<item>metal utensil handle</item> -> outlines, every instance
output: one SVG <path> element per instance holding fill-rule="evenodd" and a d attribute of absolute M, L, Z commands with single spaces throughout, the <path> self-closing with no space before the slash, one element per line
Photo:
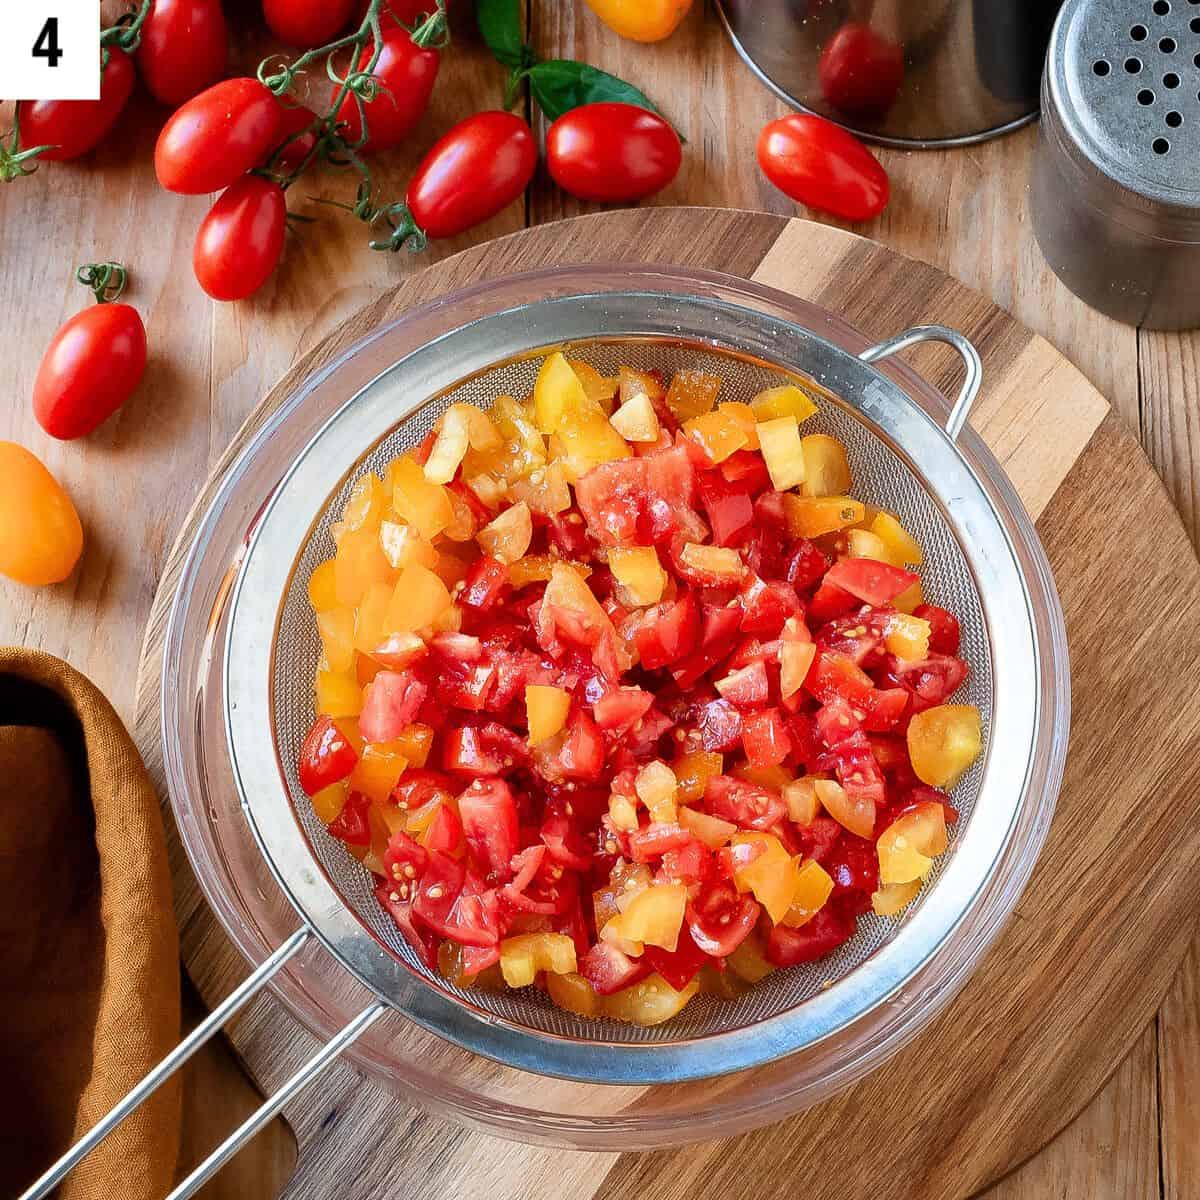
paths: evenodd
<path fill-rule="evenodd" d="M 383 1002 L 376 1002 L 365 1009 L 298 1069 L 277 1091 L 199 1165 L 168 1195 L 167 1200 L 187 1200 L 248 1141 L 279 1113 L 286 1103 L 310 1082 L 335 1058 L 389 1009 Z"/>
<path fill-rule="evenodd" d="M 22 1194 L 19 1200 L 42 1200 L 98 1144 L 197 1051 L 279 971 L 305 944 L 313 933 L 308 926 L 302 926 L 250 975 L 88 1132 Z"/>
<path fill-rule="evenodd" d="M 861 352 L 858 356 L 863 362 L 874 363 L 891 356 L 911 346 L 931 341 L 944 343 L 956 349 L 964 361 L 965 378 L 945 424 L 945 431 L 952 441 L 956 440 L 981 387 L 983 374 L 982 362 L 973 344 L 962 334 L 947 327 L 936 325 L 923 325 L 906 330 Z"/>

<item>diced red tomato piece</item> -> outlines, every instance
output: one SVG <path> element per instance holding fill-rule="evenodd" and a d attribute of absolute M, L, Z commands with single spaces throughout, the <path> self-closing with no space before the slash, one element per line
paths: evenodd
<path fill-rule="evenodd" d="M 786 815 L 786 807 L 780 795 L 764 787 L 726 775 L 716 775 L 707 780 L 704 799 L 706 810 L 713 815 L 738 825 L 741 829 L 768 830 Z"/>
<path fill-rule="evenodd" d="M 810 625 L 814 626 L 843 615 L 858 607 L 860 601 L 851 593 L 837 586 L 826 578 L 817 589 L 809 603 L 807 612 Z"/>
<path fill-rule="evenodd" d="M 672 673 L 679 687 L 689 687 L 731 651 L 736 641 L 740 625 L 740 610 L 736 608 L 713 608 L 706 609 L 703 617 L 698 649 L 688 658 L 674 668 Z"/>
<path fill-rule="evenodd" d="M 839 696 L 835 696 L 816 713 L 816 731 L 826 747 L 832 747 L 861 731 L 861 723 L 855 715 L 848 702 Z"/>
<path fill-rule="evenodd" d="M 427 848 L 431 851 L 438 851 L 449 854 L 455 854 L 463 846 L 463 827 L 461 819 L 450 804 L 442 803 L 437 809 L 425 835 Z"/>
<path fill-rule="evenodd" d="M 714 544 L 722 546 L 734 546 L 740 544 L 753 523 L 754 511 L 752 502 L 747 492 L 730 483 L 720 471 L 710 470 L 699 473 L 698 481 L 700 494 L 711 529 Z"/>
<path fill-rule="evenodd" d="M 825 748 L 820 739 L 816 720 L 810 713 L 798 712 L 788 718 L 788 728 L 792 746 L 792 754 L 794 761 L 807 770 L 816 770 L 815 764 Z"/>
<path fill-rule="evenodd" d="M 747 758 L 752 767 L 768 767 L 777 765 L 785 761 L 792 749 L 790 738 L 780 710 L 773 708 L 743 717 L 742 742 Z"/>
<path fill-rule="evenodd" d="M 299 782 L 303 790 L 310 796 L 349 777 L 358 761 L 359 755 L 331 717 L 319 714 L 306 736 L 300 751 L 298 765 Z"/>
<path fill-rule="evenodd" d="M 848 658 L 859 666 L 876 659 L 883 641 L 882 623 L 860 612 L 836 618 L 822 626 L 817 632 L 816 639 L 821 647 Z"/>
<path fill-rule="evenodd" d="M 737 486 L 743 491 L 751 495 L 757 495 L 770 487 L 770 479 L 768 470 L 760 453 L 747 450 L 739 450 L 724 460 L 719 467 L 721 473 L 728 482 Z"/>
<path fill-rule="evenodd" d="M 788 967 L 816 960 L 826 955 L 850 939 L 856 931 L 856 920 L 852 914 L 845 914 L 827 904 L 806 923 L 798 928 L 781 925 L 773 926 L 767 940 L 766 957 L 775 966 Z"/>
<path fill-rule="evenodd" d="M 822 579 L 830 565 L 830 561 L 814 543 L 805 538 L 800 538 L 789 555 L 785 569 L 785 576 L 788 583 L 798 591 L 804 591 L 816 584 Z"/>
<path fill-rule="evenodd" d="M 891 731 L 901 725 L 908 713 L 910 697 L 906 689 L 902 688 L 874 689 L 865 699 L 863 707 L 865 714 L 863 726 L 867 731 L 879 733 Z"/>
<path fill-rule="evenodd" d="M 359 717 L 359 730 L 367 742 L 384 742 L 396 739 L 415 721 L 428 692 L 428 686 L 411 671 L 380 671 L 365 689 L 363 707 Z"/>
<path fill-rule="evenodd" d="M 691 885 L 699 883 L 706 878 L 712 867 L 713 859 L 712 852 L 699 840 L 692 838 L 686 845 L 665 852 L 662 857 L 661 872 L 666 879 Z"/>
<path fill-rule="evenodd" d="M 588 953 L 591 944 L 589 930 L 583 909 L 581 897 L 576 894 L 564 912 L 555 915 L 551 923 L 554 932 L 562 933 L 571 937 L 576 949 L 577 961 Z"/>
<path fill-rule="evenodd" d="M 754 928 L 761 914 L 761 907 L 750 894 L 739 895 L 733 885 L 719 883 L 704 889 L 687 907 L 685 917 L 686 926 L 696 946 L 707 955 L 718 958 L 724 958 L 735 950 Z"/>
<path fill-rule="evenodd" d="M 929 658 L 918 662 L 906 663 L 892 659 L 887 673 L 895 681 L 910 692 L 913 702 L 913 711 L 917 712 L 947 702 L 967 677 L 968 668 L 962 660 L 956 657 L 931 653 Z"/>
<path fill-rule="evenodd" d="M 643 957 L 652 969 L 677 991 L 682 991 L 699 972 L 702 967 L 712 963 L 711 956 L 698 947 L 692 936 L 689 928 L 685 925 L 680 931 L 676 949 L 672 952 L 650 944 L 646 944 Z"/>
<path fill-rule="evenodd" d="M 411 888 L 424 870 L 428 862 L 428 851 L 405 832 L 397 831 L 390 836 L 383 860 L 386 878 L 391 885 L 402 885 Z"/>
<path fill-rule="evenodd" d="M 502 779 L 475 779 L 459 796 L 458 805 L 463 832 L 471 855 L 488 876 L 507 880 L 512 874 L 512 864 L 518 848 L 518 817 L 516 800 L 510 787 Z"/>
<path fill-rule="evenodd" d="M 585 871 L 590 868 L 592 857 L 587 845 L 564 812 L 553 812 L 545 818 L 540 832 L 541 840 L 545 844 L 550 859 L 564 867 L 577 871 Z"/>
<path fill-rule="evenodd" d="M 412 811 L 423 807 L 435 798 L 449 799 L 455 787 L 449 776 L 434 770 L 423 768 L 410 768 L 403 773 L 393 788 L 390 798 L 391 802 L 400 808 Z"/>
<path fill-rule="evenodd" d="M 828 858 L 843 835 L 842 827 L 831 817 L 817 816 L 811 824 L 799 830 L 800 839 L 803 845 L 805 856 L 823 864 Z"/>
<path fill-rule="evenodd" d="M 560 763 L 563 774 L 568 778 L 579 780 L 595 780 L 599 778 L 604 764 L 604 745 L 596 724 L 584 710 L 578 708 L 569 719 L 566 735 L 560 755 Z"/>
<path fill-rule="evenodd" d="M 961 631 L 959 621 L 954 614 L 939 606 L 926 604 L 917 607 L 914 611 L 914 616 L 928 621 L 931 627 L 930 638 L 930 649 L 934 652 L 946 655 L 958 655 L 961 639 Z"/>
<path fill-rule="evenodd" d="M 875 690 L 873 680 L 847 656 L 821 649 L 817 655 L 803 685 L 806 690 L 824 704 L 835 699 L 841 699 L 858 709 L 864 708 L 871 694 Z"/>
<path fill-rule="evenodd" d="M 633 959 L 614 946 L 599 940 L 578 962 L 579 973 L 590 983 L 597 994 L 601 996 L 609 995 L 628 987 L 649 975 L 652 969 L 646 958 Z"/>
<path fill-rule="evenodd" d="M 372 842 L 368 814 L 370 802 L 367 796 L 357 792 L 350 792 L 339 815 L 327 827 L 329 834 L 349 845 L 367 846 Z"/>
<path fill-rule="evenodd" d="M 837 842 L 822 865 L 834 882 L 834 897 L 856 892 L 862 913 L 870 909 L 870 896 L 879 888 L 879 867 L 878 856 L 873 842 L 853 835 L 847 832 Z"/>
<path fill-rule="evenodd" d="M 698 605 L 691 593 L 684 593 L 676 602 L 660 611 L 657 616 L 639 628 L 635 636 L 635 643 L 643 666 L 650 670 L 670 666 L 692 652 L 699 640 L 701 625 Z"/>
<path fill-rule="evenodd" d="M 458 597 L 458 602 L 465 607 L 480 613 L 490 611 L 500 603 L 509 588 L 509 574 L 506 565 L 493 557 L 485 555 L 477 559 L 469 568 L 463 580 L 462 590 Z"/>
<path fill-rule="evenodd" d="M 600 544 L 614 546 L 629 545 L 637 542 L 639 520 L 647 494 L 647 458 L 631 458 L 600 464 L 589 471 L 576 483 L 576 501 L 591 534 Z"/>
<path fill-rule="evenodd" d="M 707 751 L 726 752 L 737 748 L 740 742 L 742 733 L 742 714 L 726 699 L 716 699 L 702 706 L 699 715 L 699 729 L 703 748 Z"/>
<path fill-rule="evenodd" d="M 753 710 L 767 703 L 769 696 L 769 681 L 765 663 L 762 657 L 757 657 L 747 665 L 738 667 L 718 681 L 718 688 L 723 699 L 742 710 Z"/>
<path fill-rule="evenodd" d="M 607 731 L 623 732 L 629 729 L 648 712 L 654 701 L 653 694 L 637 687 L 617 687 L 607 691 L 593 704 L 593 715 L 597 726 Z"/>
<path fill-rule="evenodd" d="M 385 881 L 379 881 L 374 890 L 376 899 L 389 915 L 405 940 L 423 964 L 430 969 L 435 969 L 437 961 L 437 939 L 430 931 L 414 922 L 412 913 L 413 903 L 411 899 L 402 896 L 396 885 Z"/>
<path fill-rule="evenodd" d="M 779 636 L 788 618 L 800 612 L 801 604 L 794 588 L 788 583 L 781 581 L 764 581 L 756 576 L 740 591 L 739 600 L 743 611 L 741 626 L 742 632 L 768 638 L 775 638 Z"/>
<path fill-rule="evenodd" d="M 849 593 L 864 603 L 874 606 L 886 605 L 918 582 L 919 577 L 913 573 L 887 563 L 867 558 L 843 558 L 833 565 L 825 575 L 825 582 Z"/>
<path fill-rule="evenodd" d="M 480 661 L 473 663 L 447 659 L 442 657 L 434 686 L 434 692 L 438 700 L 444 705 L 472 712 L 483 711 L 496 679 L 496 667 L 489 661 Z"/>
<path fill-rule="evenodd" d="M 464 945 L 491 946 L 499 942 L 499 912 L 497 892 L 484 888 L 478 879 L 455 860 L 444 853 L 431 852 L 428 865 L 422 877 L 413 906 L 413 916 L 436 933 Z"/>
<path fill-rule="evenodd" d="M 479 727 L 469 725 L 455 728 L 444 735 L 443 764 L 448 771 L 471 775 L 497 775 L 505 768 L 502 755 L 496 748 L 485 746 Z"/>
<path fill-rule="evenodd" d="M 676 823 L 652 823 L 628 835 L 631 855 L 635 862 L 649 862 L 661 857 L 669 851 L 679 850 L 687 846 L 692 839 L 691 834 Z"/>

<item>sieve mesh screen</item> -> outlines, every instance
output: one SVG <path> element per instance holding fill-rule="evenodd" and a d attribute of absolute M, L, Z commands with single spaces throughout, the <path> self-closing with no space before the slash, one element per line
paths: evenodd
<path fill-rule="evenodd" d="M 870 914 L 860 920 L 857 936 L 822 961 L 776 972 L 735 1000 L 698 995 L 675 1020 L 650 1028 L 578 1017 L 555 1006 L 536 988 L 512 992 L 458 991 L 419 963 L 373 895 L 371 874 L 328 834 L 299 785 L 295 766 L 300 745 L 312 719 L 312 682 L 321 650 L 306 587 L 314 568 L 335 553 L 329 526 L 339 515 L 355 479 L 367 471 L 381 472 L 390 459 L 420 442 L 450 403 L 467 402 L 485 408 L 502 393 L 523 397 L 531 392 L 541 358 L 526 357 L 503 362 L 414 410 L 361 459 L 352 475 L 333 493 L 298 562 L 284 600 L 276 637 L 273 688 L 276 747 L 297 817 L 316 858 L 348 906 L 375 937 L 432 986 L 521 1027 L 559 1036 L 615 1043 L 662 1043 L 717 1034 L 765 1020 L 797 1005 L 855 969 L 890 938 L 906 916 L 883 918 Z M 831 434 L 846 445 L 857 499 L 893 510 L 926 551 L 921 572 L 926 599 L 958 614 L 963 632 L 962 654 L 972 671 L 957 700 L 977 706 L 983 716 L 985 744 L 992 703 L 992 670 L 983 614 L 976 585 L 950 524 L 905 461 L 855 413 L 825 396 L 817 384 L 799 376 L 821 406 L 803 430 Z M 683 367 L 709 370 L 723 377 L 721 400 L 745 400 L 764 388 L 795 380 L 797 376 L 707 346 L 632 339 L 573 346 L 570 353 L 610 375 L 622 364 L 641 369 L 659 368 L 667 378 Z M 971 820 L 983 773 L 984 755 L 954 790 L 953 799 L 961 814 L 960 831 Z M 940 859 L 913 910 L 927 898 L 940 875 Z M 398 407 L 409 409 L 408 399 L 399 396 Z"/>

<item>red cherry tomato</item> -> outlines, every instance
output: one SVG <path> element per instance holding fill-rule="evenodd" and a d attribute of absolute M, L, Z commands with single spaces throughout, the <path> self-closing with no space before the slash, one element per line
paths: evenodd
<path fill-rule="evenodd" d="M 902 85 L 904 73 L 904 51 L 902 46 L 884 37 L 866 24 L 853 22 L 841 27 L 825 45 L 818 64 L 818 77 L 824 96 L 831 105 L 845 113 L 866 116 L 878 116 L 886 113 L 895 101 Z"/>
<path fill-rule="evenodd" d="M 266 23 L 273 34 L 288 45 L 305 49 L 320 46 L 330 41 L 346 26 L 355 7 L 355 0 L 263 0 L 262 8 Z"/>
<path fill-rule="evenodd" d="M 272 160 L 276 152 L 283 149 L 273 166 L 280 174 L 287 175 L 298 169 L 308 156 L 316 144 L 317 134 L 311 127 L 316 119 L 316 114 L 307 107 L 281 103 L 282 125 L 278 144 L 265 156 L 260 164 L 264 166 Z"/>
<path fill-rule="evenodd" d="M 622 103 L 595 103 L 571 109 L 552 124 L 546 138 L 546 160 L 549 174 L 561 188 L 582 200 L 631 203 L 664 189 L 674 178 L 681 164 L 682 150 L 678 135 L 663 118 L 645 109 Z"/>
<path fill-rule="evenodd" d="M 883 167 L 857 138 L 828 120 L 805 114 L 791 114 L 767 124 L 760 134 L 757 146 L 758 161 L 763 172 L 772 183 L 790 197 L 813 208 L 853 221 L 867 220 L 877 215 L 886 207 L 890 191 L 888 177 Z"/>
<path fill-rule="evenodd" d="M 114 126 L 131 94 L 135 80 L 135 70 L 131 58 L 117 47 L 109 47 L 109 61 L 102 74 L 100 100 L 49 100 L 25 101 L 20 106 L 18 122 L 21 147 L 26 149 L 48 144 L 54 148 L 39 155 L 40 160 L 65 161 L 79 157 L 97 145 Z"/>
<path fill-rule="evenodd" d="M 440 53 L 435 49 L 416 45 L 407 29 L 389 23 L 383 29 L 380 55 L 372 73 L 378 81 L 379 90 L 374 100 L 365 104 L 368 138 L 360 148 L 360 153 L 369 154 L 389 149 L 401 143 L 416 125 L 426 110 L 439 71 Z M 346 96 L 339 108 L 338 118 L 346 127 L 345 139 L 353 145 L 362 137 L 362 124 L 357 103 L 352 96 Z M 361 52 L 356 68 L 365 72 L 374 52 L 374 45 L 370 42 Z"/>
<path fill-rule="evenodd" d="M 283 119 L 280 105 L 273 93 L 256 79 L 241 77 L 220 82 L 183 104 L 164 125 L 155 148 L 155 172 L 162 187 L 181 194 L 200 194 L 224 189 L 257 164 L 270 149 L 279 144 Z"/>
<path fill-rule="evenodd" d="M 228 32 L 220 0 L 154 0 L 143 27 L 137 57 L 138 70 L 150 93 L 163 104 L 177 106 L 220 80 L 225 72 L 228 48 Z"/>
<path fill-rule="evenodd" d="M 484 111 L 470 116 L 447 132 L 430 150 L 411 179 L 405 200 L 416 223 L 430 238 L 444 238 L 457 235 L 495 215 L 522 194 L 532 178 L 537 158 L 536 144 L 528 124 L 520 118 L 504 111 Z"/>
<path fill-rule="evenodd" d="M 276 268 L 282 253 L 286 229 L 287 210 L 283 191 L 277 182 L 255 175 L 246 175 L 228 188 L 216 201 L 199 227 L 193 253 L 194 272 L 203 289 L 214 299 L 225 301 L 245 298 L 260 288 Z"/>
<path fill-rule="evenodd" d="M 137 310 L 125 303 L 99 303 L 72 316 L 56 333 L 41 362 L 34 385 L 33 406 L 36 419 L 50 436 L 65 440 L 81 437 L 93 431 L 122 405 L 140 383 L 148 359 L 145 327 Z"/>

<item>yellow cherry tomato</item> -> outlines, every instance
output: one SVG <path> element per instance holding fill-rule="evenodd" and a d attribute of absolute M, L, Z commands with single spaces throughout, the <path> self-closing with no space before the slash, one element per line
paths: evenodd
<path fill-rule="evenodd" d="M 620 36 L 642 42 L 655 42 L 668 37 L 678 26 L 691 7 L 692 0 L 586 0 L 590 8 Z"/>
<path fill-rule="evenodd" d="M 62 581 L 72 572 L 82 552 L 83 530 L 77 513 L 67 494 L 38 458 L 24 448 L 11 442 L 0 441 L 0 573 L 21 583 L 38 586 Z"/>

